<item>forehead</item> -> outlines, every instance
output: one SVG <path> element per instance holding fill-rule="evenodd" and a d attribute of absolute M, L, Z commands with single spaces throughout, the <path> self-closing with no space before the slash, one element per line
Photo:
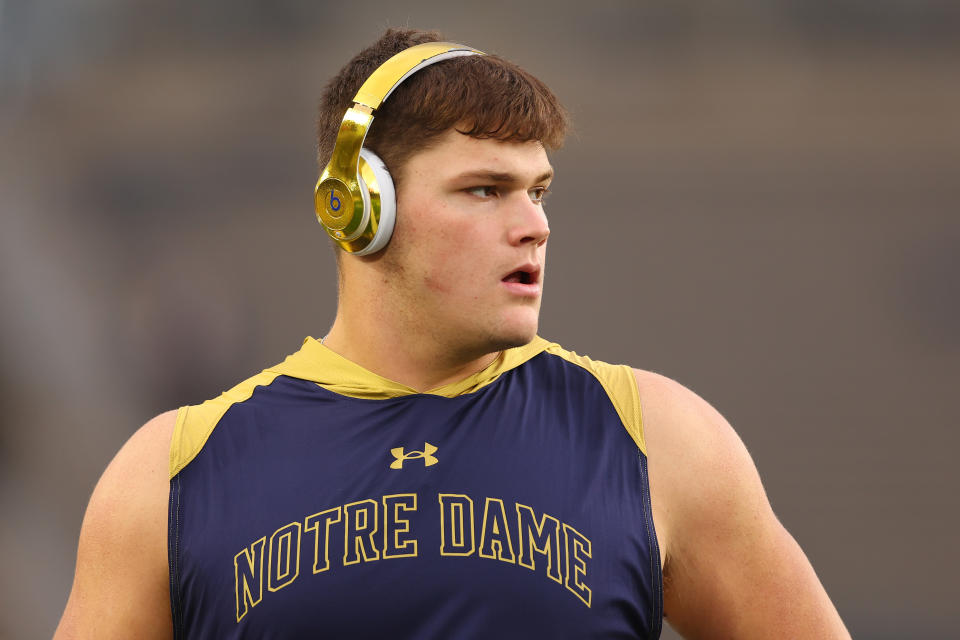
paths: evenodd
<path fill-rule="evenodd" d="M 412 174 L 417 174 L 421 177 L 428 175 L 441 180 L 455 179 L 459 176 L 473 172 L 492 172 L 508 174 L 519 180 L 534 182 L 552 170 L 543 145 L 538 141 L 516 142 L 471 137 L 451 129 L 440 136 L 435 143 L 410 158 L 406 169 Z"/>

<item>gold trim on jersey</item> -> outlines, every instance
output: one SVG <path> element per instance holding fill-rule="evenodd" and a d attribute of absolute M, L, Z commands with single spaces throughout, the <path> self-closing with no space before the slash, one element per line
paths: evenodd
<path fill-rule="evenodd" d="M 334 352 L 314 338 L 307 337 L 300 351 L 290 356 L 281 364 L 270 370 L 278 370 L 280 374 L 313 381 L 335 393 L 363 399 L 385 399 L 422 393 L 450 398 L 475 392 L 497 380 L 503 373 L 517 367 L 546 349 L 551 344 L 538 336 L 526 345 L 503 351 L 492 363 L 482 370 L 459 381 L 422 392 L 374 373 Z"/>
<path fill-rule="evenodd" d="M 412 388 L 380 376 L 339 355 L 312 337 L 308 337 L 300 350 L 286 358 L 283 362 L 244 381 L 217 397 L 198 405 L 179 408 L 170 451 L 170 478 L 174 477 L 198 454 L 222 417 L 231 406 L 250 399 L 256 387 L 269 385 L 278 376 L 283 375 L 311 381 L 337 394 L 364 399 L 385 399 L 422 393 Z M 551 344 L 537 336 L 533 341 L 523 346 L 503 351 L 489 366 L 463 380 L 430 390 L 424 393 L 450 398 L 474 392 L 495 381 L 505 372 L 517 367 L 545 350 Z"/>
<path fill-rule="evenodd" d="M 256 387 L 269 385 L 280 373 L 268 369 L 244 381 L 217 397 L 198 405 L 181 407 L 178 412 L 171 443 L 170 456 L 170 479 L 177 475 L 201 450 L 215 427 L 226 412 L 232 405 L 245 401 L 251 397 Z"/>
<path fill-rule="evenodd" d="M 632 368 L 622 365 L 612 365 L 582 356 L 538 337 L 526 345 L 504 351 L 486 368 L 462 380 L 423 392 L 380 376 L 339 355 L 312 337 L 308 337 L 299 351 L 286 358 L 283 362 L 244 381 L 217 397 L 198 405 L 181 407 L 178 413 L 170 450 L 170 478 L 174 477 L 198 455 L 221 418 L 232 405 L 248 400 L 258 386 L 268 386 L 278 376 L 283 375 L 314 382 L 334 393 L 362 399 L 385 399 L 423 393 L 451 398 L 475 392 L 494 382 L 502 375 L 545 351 L 581 367 L 591 373 L 600 383 L 610 398 L 625 428 L 640 450 L 646 455 L 639 395 Z"/>
<path fill-rule="evenodd" d="M 589 371 L 601 384 L 610 398 L 625 428 L 646 457 L 647 451 L 645 441 L 639 392 L 633 369 L 626 365 L 613 365 L 592 359 L 564 349 L 557 344 L 552 343 L 546 348 L 547 352 L 558 356 Z"/>

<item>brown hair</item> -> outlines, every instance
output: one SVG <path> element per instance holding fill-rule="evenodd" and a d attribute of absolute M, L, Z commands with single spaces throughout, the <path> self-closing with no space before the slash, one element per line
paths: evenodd
<path fill-rule="evenodd" d="M 428 66 L 405 80 L 377 110 L 364 144 L 380 156 L 390 170 L 395 182 L 401 181 L 405 162 L 414 154 L 429 147 L 441 134 L 453 127 L 472 137 L 522 142 L 538 140 L 549 150 L 561 147 L 568 125 L 567 113 L 546 85 L 516 65 L 495 55 L 456 57 Z M 318 159 L 322 169 L 331 156 L 341 121 L 359 87 L 372 72 L 395 53 L 420 43 L 446 40 L 439 32 L 407 29 L 388 29 L 377 42 L 360 52 L 327 85 L 320 102 L 318 121 Z"/>

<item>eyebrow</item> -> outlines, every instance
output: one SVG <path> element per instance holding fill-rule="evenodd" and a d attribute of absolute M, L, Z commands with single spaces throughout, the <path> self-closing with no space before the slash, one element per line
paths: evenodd
<path fill-rule="evenodd" d="M 451 180 L 458 181 L 473 179 L 477 179 L 506 184 L 518 184 L 523 182 L 520 178 L 513 174 L 495 170 L 487 169 L 478 169 L 480 170 L 469 171 L 456 176 Z M 536 178 L 533 183 L 543 182 L 550 179 L 555 175 L 552 166 L 550 169 Z"/>

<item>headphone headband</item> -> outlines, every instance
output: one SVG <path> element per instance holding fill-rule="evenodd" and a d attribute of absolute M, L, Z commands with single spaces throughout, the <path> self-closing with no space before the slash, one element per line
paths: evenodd
<path fill-rule="evenodd" d="M 381 216 L 390 206 L 391 218 L 383 221 L 384 232 L 392 231 L 392 214 L 395 210 L 395 202 L 381 202 L 380 189 L 376 184 L 367 184 L 362 176 L 366 161 L 361 165 L 361 152 L 365 138 L 374 117 L 374 112 L 404 80 L 426 66 L 454 57 L 486 54 L 465 45 L 447 42 L 433 42 L 412 46 L 392 56 L 369 76 L 354 97 L 354 104 L 348 108 L 342 121 L 330 160 L 319 177 L 315 190 L 315 208 L 318 220 L 330 236 L 346 251 L 360 255 L 372 253 L 384 245 L 389 237 L 378 236 Z M 386 180 L 390 180 L 388 172 L 383 168 Z"/>
<path fill-rule="evenodd" d="M 375 111 L 385 99 L 408 77 L 426 66 L 454 57 L 485 54 L 480 51 L 461 44 L 446 42 L 433 42 L 416 45 L 397 53 L 386 61 L 371 74 L 360 88 L 353 100 L 355 104 L 364 105 Z"/>

